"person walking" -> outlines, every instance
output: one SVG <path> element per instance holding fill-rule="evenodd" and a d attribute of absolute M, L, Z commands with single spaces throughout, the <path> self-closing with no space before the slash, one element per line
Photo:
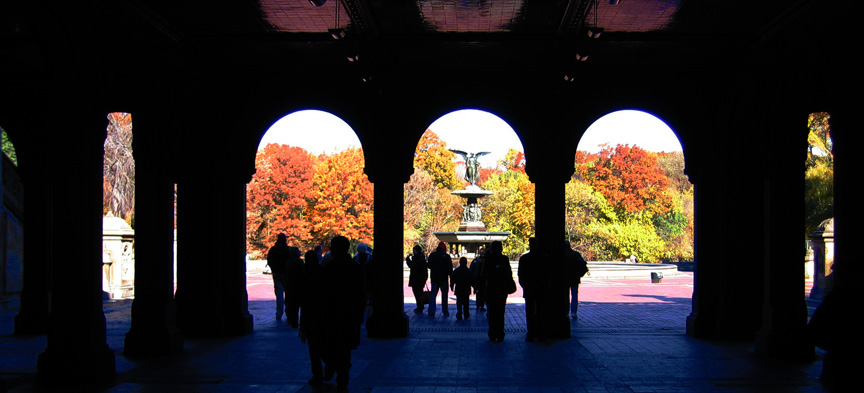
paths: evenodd
<path fill-rule="evenodd" d="M 450 285 L 456 297 L 456 320 L 469 319 L 470 315 L 469 308 L 469 301 L 473 280 L 471 271 L 468 269 L 466 257 L 461 257 L 459 261 L 459 267 L 453 271 Z"/>
<path fill-rule="evenodd" d="M 333 376 L 333 371 L 330 367 L 324 368 L 324 341 L 321 318 L 322 308 L 320 265 L 319 260 L 321 254 L 313 250 L 308 250 L 304 257 L 304 278 L 301 292 L 300 325 L 300 331 L 301 339 L 305 341 L 308 347 L 312 377 L 308 382 L 311 386 L 322 384 L 325 380 L 330 381 Z"/>
<path fill-rule="evenodd" d="M 411 253 L 406 258 L 406 265 L 410 268 L 408 285 L 411 287 L 415 298 L 416 305 L 414 313 L 422 313 L 426 303 L 422 299 L 426 282 L 428 278 L 428 269 L 426 259 L 421 247 L 415 244 Z"/>
<path fill-rule="evenodd" d="M 331 375 L 335 374 L 338 390 L 345 390 L 349 381 L 349 371 L 351 367 L 351 351 L 359 346 L 366 305 L 365 292 L 361 266 L 348 254 L 350 243 L 345 236 L 336 236 L 331 240 L 330 255 L 321 263 L 319 293 L 321 304 L 320 310 L 321 332 L 324 341 L 322 355 L 325 360 L 325 379 Z M 328 375 L 326 367 L 333 371 Z"/>
<path fill-rule="evenodd" d="M 284 276 L 285 312 L 287 320 L 292 328 L 298 328 L 299 324 L 299 312 L 301 304 L 304 262 L 301 258 L 301 253 L 299 248 L 295 247 L 289 247 L 289 257 L 287 261 Z"/>
<path fill-rule="evenodd" d="M 533 236 L 529 240 L 529 251 L 520 257 L 517 272 L 525 303 L 526 323 L 527 330 L 526 341 L 532 341 L 536 339 L 545 340 L 545 334 L 541 309 L 548 285 L 548 257 L 539 249 L 539 244 Z"/>
<path fill-rule="evenodd" d="M 499 241 L 493 241 L 487 250 L 482 273 L 482 277 L 487 281 L 487 304 L 488 336 L 492 342 L 503 342 L 505 335 L 504 329 L 505 319 L 505 310 L 508 294 L 515 291 L 511 267 L 508 259 L 503 253 L 503 244 Z"/>
<path fill-rule="evenodd" d="M 360 242 L 357 247 L 357 251 L 354 256 L 354 260 L 360 265 L 364 282 L 364 286 L 366 290 L 367 305 L 372 306 L 372 296 L 373 266 L 372 249 L 365 243 Z"/>
<path fill-rule="evenodd" d="M 279 233 L 275 244 L 268 250 L 267 259 L 267 264 L 270 268 L 273 281 L 274 291 L 276 299 L 276 318 L 281 320 L 283 313 L 285 304 L 287 268 L 290 257 L 290 249 L 287 243 L 287 235 L 284 233 Z"/>
<path fill-rule="evenodd" d="M 452 260 L 447 251 L 446 243 L 440 241 L 438 246 L 434 252 L 429 255 L 428 262 L 430 273 L 431 292 L 428 313 L 429 316 L 434 316 L 436 311 L 436 298 L 439 291 L 441 295 L 441 304 L 442 312 L 445 317 L 449 315 L 448 305 L 449 283 L 449 279 L 453 271 Z"/>
<path fill-rule="evenodd" d="M 480 247 L 476 256 L 472 261 L 469 268 L 472 273 L 475 298 L 475 307 L 477 311 L 486 311 L 486 283 L 485 279 L 482 279 L 481 275 L 483 264 L 485 257 L 485 248 Z"/>
<path fill-rule="evenodd" d="M 570 292 L 571 298 L 569 315 L 573 320 L 578 319 L 578 304 L 579 286 L 581 283 L 581 277 L 588 273 L 587 263 L 579 252 L 572 249 L 569 242 L 565 241 L 563 247 L 562 263 L 565 269 L 566 278 L 569 282 Z"/>

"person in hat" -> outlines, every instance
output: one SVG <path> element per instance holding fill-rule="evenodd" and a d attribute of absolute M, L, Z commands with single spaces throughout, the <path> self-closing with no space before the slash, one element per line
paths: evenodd
<path fill-rule="evenodd" d="M 440 290 L 441 296 L 441 304 L 442 312 L 445 317 L 449 315 L 448 307 L 449 279 L 453 270 L 452 260 L 447 251 L 446 243 L 440 241 L 435 251 L 430 254 L 428 258 L 428 264 L 430 271 L 430 282 L 431 288 L 430 301 L 428 309 L 428 316 L 434 316 L 436 311 L 436 296 Z"/>
<path fill-rule="evenodd" d="M 291 258 L 291 250 L 287 243 L 287 235 L 284 233 L 279 233 L 275 244 L 268 250 L 267 259 L 267 264 L 271 270 L 276 300 L 276 318 L 281 320 L 283 313 L 285 302 L 287 280 L 287 273 L 289 261 Z"/>

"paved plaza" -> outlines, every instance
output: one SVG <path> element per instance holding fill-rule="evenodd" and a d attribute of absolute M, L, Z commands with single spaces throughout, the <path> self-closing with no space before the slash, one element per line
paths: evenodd
<path fill-rule="evenodd" d="M 506 337 L 503 343 L 492 343 L 487 339 L 485 313 L 473 311 L 470 320 L 456 321 L 454 304 L 449 317 L 413 313 L 414 303 L 406 287 L 405 311 L 410 323 L 410 337 L 384 340 L 363 338 L 360 346 L 353 354 L 349 391 L 381 393 L 599 392 L 822 392 L 818 378 L 821 354 L 812 362 L 792 362 L 760 358 L 754 353 L 752 341 L 718 342 L 690 338 L 685 335 L 685 320 L 691 309 L 692 273 L 684 273 L 653 284 L 647 279 L 585 279 L 581 289 L 580 318 L 571 322 L 572 339 L 525 342 L 524 306 L 519 292 L 511 296 L 506 315 Z M 254 317 L 255 332 L 242 338 L 186 339 L 184 354 L 147 359 L 128 359 L 122 355 L 123 338 L 129 328 L 129 302 L 108 303 L 105 308 L 109 346 L 117 352 L 117 375 L 112 384 L 54 391 L 147 392 L 336 392 L 335 382 L 314 389 L 305 383 L 310 377 L 306 347 L 285 320 L 274 319 L 274 300 L 269 276 L 253 271 L 248 276 L 249 308 Z M 24 337 L 11 335 L 11 316 L 2 319 L 0 342 L 0 376 L 12 393 L 52 391 L 35 383 L 36 357 L 46 348 L 45 336 Z"/>

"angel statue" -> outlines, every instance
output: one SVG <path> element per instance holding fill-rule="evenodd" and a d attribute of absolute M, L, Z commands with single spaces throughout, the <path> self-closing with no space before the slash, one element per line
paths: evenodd
<path fill-rule="evenodd" d="M 447 149 L 452 152 L 461 155 L 465 159 L 466 163 L 466 171 L 465 176 L 470 185 L 476 185 L 476 183 L 479 179 L 479 164 L 478 157 L 491 153 L 487 152 L 470 153 L 459 150 L 451 149 Z"/>

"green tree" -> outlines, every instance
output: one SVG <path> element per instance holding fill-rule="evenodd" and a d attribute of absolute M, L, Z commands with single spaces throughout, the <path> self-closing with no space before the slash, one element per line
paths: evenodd
<path fill-rule="evenodd" d="M 807 158 L 805 165 L 805 236 L 810 234 L 825 220 L 834 216 L 833 197 L 833 145 L 830 130 L 830 116 L 827 112 L 811 113 L 808 120 L 809 133 L 808 138 L 809 143 Z"/>
<path fill-rule="evenodd" d="M 0 127 L 0 142 L 2 142 L 2 152 L 11 160 L 13 164 L 18 165 L 17 159 L 17 155 L 16 151 L 12 142 L 9 138 L 5 130 Z"/>
<path fill-rule="evenodd" d="M 504 247 L 504 251 L 512 258 L 518 258 L 527 248 L 527 239 L 535 235 L 535 225 L 534 221 L 535 201 L 534 186 L 523 171 L 511 170 L 492 175 L 484 184 L 484 188 L 495 193 L 482 199 L 483 207 L 483 221 L 489 231 L 495 231 L 512 232 Z"/>

